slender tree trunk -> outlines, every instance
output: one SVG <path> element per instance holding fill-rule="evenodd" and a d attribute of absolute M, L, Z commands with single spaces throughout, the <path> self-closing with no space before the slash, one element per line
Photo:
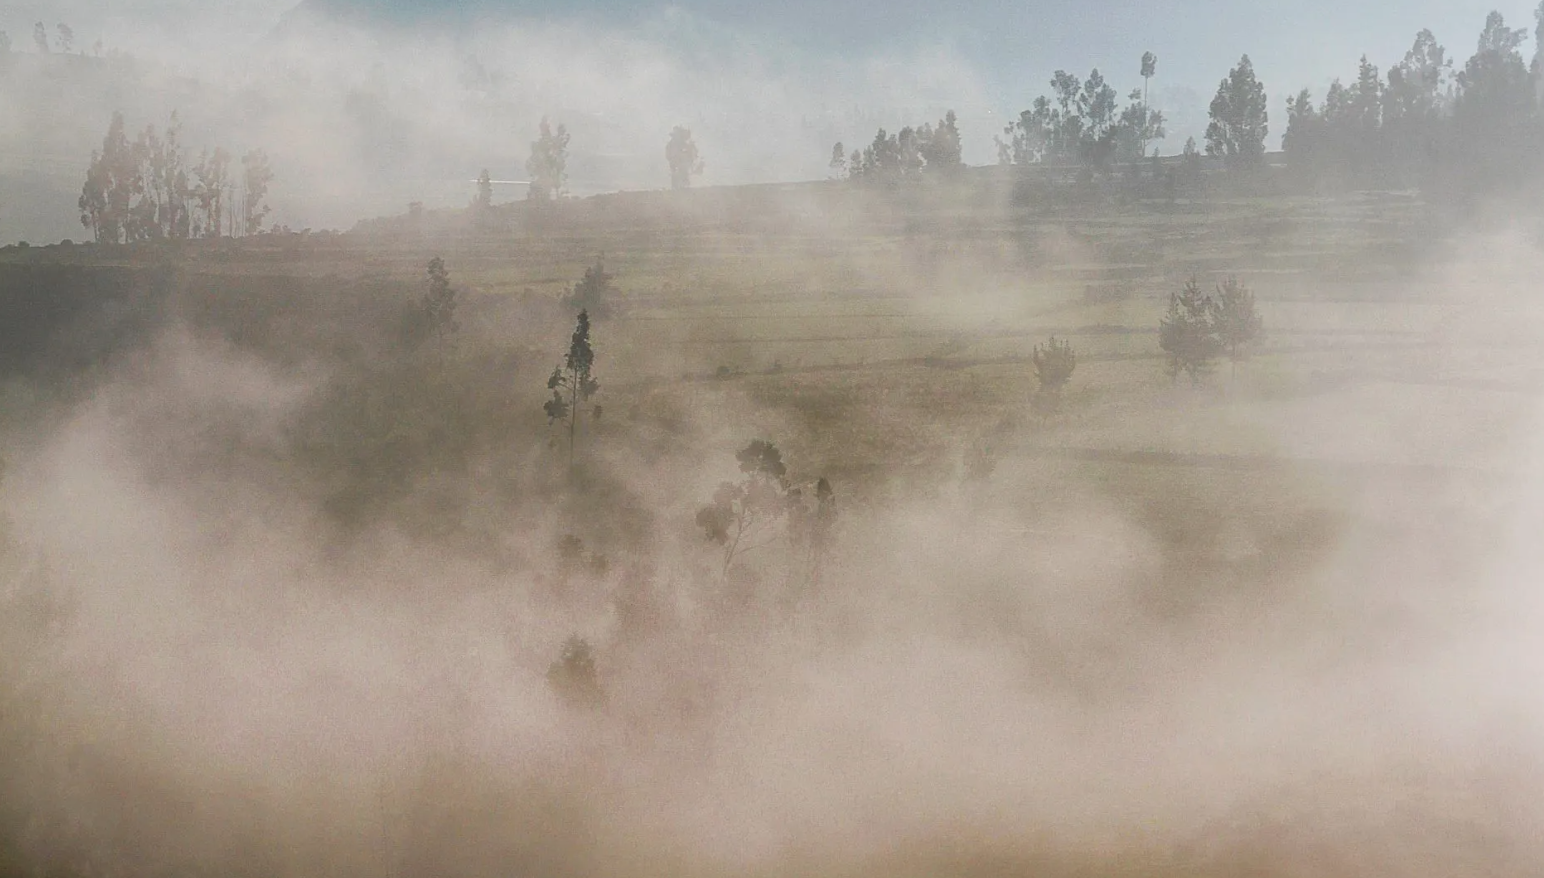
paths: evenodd
<path fill-rule="evenodd" d="M 741 540 L 746 530 L 746 518 L 743 508 L 736 520 L 736 532 L 734 538 L 727 549 L 721 576 L 726 579 Z"/>
<path fill-rule="evenodd" d="M 577 392 L 578 388 L 578 375 L 573 373 L 571 383 L 571 402 L 569 415 L 570 437 L 569 472 L 571 479 L 574 471 L 574 457 L 577 420 L 579 416 Z"/>

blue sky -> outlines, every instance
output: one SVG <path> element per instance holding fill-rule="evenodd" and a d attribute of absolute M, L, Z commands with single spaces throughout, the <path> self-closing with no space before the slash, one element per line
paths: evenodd
<path fill-rule="evenodd" d="M 1533 29 L 1536 1 L 1451 0 L 1363 3 L 1323 0 L 1263 4 L 1200 0 L 1051 0 L 948 3 L 937 0 L 780 0 L 677 0 L 675 5 L 718 26 L 769 58 L 860 57 L 876 52 L 944 50 L 970 66 L 990 110 L 1011 113 L 1045 91 L 1052 72 L 1064 68 L 1084 75 L 1096 65 L 1122 93 L 1140 83 L 1137 60 L 1147 50 L 1161 58 L 1154 93 L 1167 98 L 1178 142 L 1204 128 L 1205 106 L 1218 82 L 1242 53 L 1249 53 L 1270 94 L 1274 135 L 1282 133 L 1285 97 L 1306 86 L 1319 95 L 1334 77 L 1351 77 L 1363 53 L 1383 69 L 1403 57 L 1418 30 L 1430 27 L 1460 64 L 1471 53 L 1488 11 L 1499 9 L 1513 26 Z M 309 0 L 419 27 L 433 21 L 455 28 L 483 18 L 590 16 L 622 29 L 646 23 L 668 4 L 583 0 Z"/>
<path fill-rule="evenodd" d="M 676 5 L 723 23 L 773 45 L 786 44 L 821 53 L 860 53 L 882 46 L 948 43 L 979 64 L 1001 88 L 1037 90 L 1048 72 L 1061 67 L 1083 70 L 1096 65 L 1130 80 L 1143 50 L 1158 52 L 1163 78 L 1195 87 L 1214 85 L 1240 53 L 1248 52 L 1275 93 L 1326 83 L 1335 75 L 1351 71 L 1363 52 L 1382 67 L 1400 58 L 1420 28 L 1430 28 L 1460 59 L 1470 53 L 1488 11 L 1499 8 L 1514 27 L 1533 27 L 1533 3 L 1489 0 L 1419 0 L 1365 3 L 1312 0 L 1290 3 L 1234 3 L 1221 0 L 1133 0 L 948 3 L 937 0 L 779 0 L 680 0 Z M 560 16 L 583 12 L 621 24 L 666 4 L 585 0 L 311 0 L 332 5 L 369 9 L 386 17 L 455 20 L 482 15 Z"/>
<path fill-rule="evenodd" d="M 1194 87 L 1213 87 L 1240 53 L 1249 52 L 1274 95 L 1323 84 L 1338 73 L 1349 72 L 1364 51 L 1381 67 L 1401 57 L 1418 29 L 1428 26 L 1460 59 L 1470 53 L 1488 11 L 1499 8 L 1513 26 L 1532 28 L 1536 2 L 1497 0 L 1409 0 L 1400 3 L 1303 0 L 1298 2 L 1240 3 L 1221 0 L 1028 0 L 979 0 L 956 3 L 925 0 L 677 0 L 674 4 L 612 0 L 309 0 L 313 4 L 367 11 L 384 20 L 462 22 L 481 16 L 554 18 L 591 15 L 623 28 L 672 4 L 721 23 L 773 51 L 796 49 L 825 54 L 860 54 L 889 46 L 948 45 L 971 59 L 1003 91 L 1038 91 L 1051 71 L 1099 66 L 1122 82 L 1134 77 L 1136 60 L 1146 49 L 1159 53 L 1161 79 Z M 32 19 L 69 20 L 82 32 L 153 26 L 174 29 L 191 19 L 218 20 L 255 32 L 270 25 L 298 0 L 12 0 L 0 17 L 0 25 L 21 42 Z"/>

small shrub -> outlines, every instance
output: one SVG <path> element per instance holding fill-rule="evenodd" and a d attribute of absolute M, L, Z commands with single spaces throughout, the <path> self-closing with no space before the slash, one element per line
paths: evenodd
<path fill-rule="evenodd" d="M 1222 345 L 1216 334 L 1213 319 L 1215 304 L 1211 297 L 1203 295 L 1196 280 L 1191 279 L 1180 293 L 1171 294 L 1168 310 L 1160 323 L 1160 347 L 1167 355 L 1167 367 L 1171 380 L 1177 380 L 1179 374 L 1185 373 L 1193 384 L 1198 384 L 1212 371 L 1214 359 L 1222 352 Z"/>
<path fill-rule="evenodd" d="M 1230 276 L 1218 286 L 1212 310 L 1212 323 L 1218 341 L 1236 371 L 1236 364 L 1247 357 L 1250 348 L 1259 338 L 1263 331 L 1263 320 L 1257 312 L 1253 293 L 1239 279 Z"/>
<path fill-rule="evenodd" d="M 1059 393 L 1070 380 L 1076 366 L 1076 356 L 1069 340 L 1059 340 L 1053 335 L 1045 346 L 1036 345 L 1032 357 L 1041 392 L 1054 395 Z"/>
<path fill-rule="evenodd" d="M 565 642 L 558 660 L 549 667 L 547 676 L 549 683 L 561 698 L 573 705 L 585 707 L 597 707 L 603 699 L 592 647 L 584 638 L 574 635 Z"/>

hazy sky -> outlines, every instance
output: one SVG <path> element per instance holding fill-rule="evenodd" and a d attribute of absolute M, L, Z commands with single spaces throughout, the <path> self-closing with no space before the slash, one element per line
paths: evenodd
<path fill-rule="evenodd" d="M 1137 0 L 943 3 L 932 0 L 687 0 L 673 5 L 602 0 L 309 0 L 297 8 L 297 0 L 12 0 L 0 4 L 0 24 L 19 51 L 31 52 L 33 22 L 72 24 L 81 49 L 102 43 L 146 60 L 147 78 L 133 84 L 111 82 L 42 99 L 48 81 L 0 90 L 0 236 L 49 240 L 80 233 L 74 209 L 81 173 L 113 110 L 123 110 L 136 128 L 180 109 L 192 144 L 267 149 L 283 171 L 273 193 L 276 222 L 336 228 L 419 199 L 436 208 L 460 205 L 480 167 L 517 180 L 538 119 L 553 114 L 576 132 L 570 187 L 578 194 L 667 185 L 661 146 L 673 124 L 691 125 L 709 165 L 703 185 L 822 178 L 832 143 L 865 144 L 880 125 L 892 129 L 937 119 L 945 108 L 958 110 L 968 164 L 995 162 L 994 134 L 1042 93 L 1058 68 L 1084 76 L 1097 65 L 1122 96 L 1140 85 L 1139 58 L 1147 50 L 1160 56 L 1152 101 L 1170 120 L 1160 151 L 1178 154 L 1188 135 L 1202 140 L 1216 83 L 1248 52 L 1269 95 L 1271 149 L 1285 130 L 1285 99 L 1306 86 L 1320 96 L 1333 77 L 1353 77 L 1361 54 L 1383 69 L 1403 57 L 1418 30 L 1430 27 L 1459 64 L 1472 53 L 1487 13 L 1498 5 L 1512 27 L 1533 28 L 1536 0 L 1435 0 L 1366 4 L 1314 0 L 1265 6 L 1208 0 Z M 296 9 L 310 6 L 366 28 L 331 28 Z M 486 71 L 485 85 L 467 85 L 473 71 Z"/>
<path fill-rule="evenodd" d="M 1510 0 L 1411 0 L 1407 2 L 1349 3 L 1324 0 L 1264 4 L 1198 0 L 1134 0 L 947 3 L 936 0 L 782 0 L 686 0 L 675 4 L 606 0 L 308 0 L 313 5 L 366 11 L 419 26 L 426 20 L 462 24 L 482 16 L 601 16 L 616 25 L 648 18 L 671 5 L 727 25 L 770 50 L 863 53 L 882 47 L 944 44 L 976 62 L 1002 100 L 1041 93 L 1048 73 L 1058 68 L 1084 70 L 1098 64 L 1122 86 L 1135 79 L 1136 59 L 1147 49 L 1160 55 L 1160 80 L 1210 90 L 1240 53 L 1249 52 L 1274 99 L 1350 72 L 1363 52 L 1382 68 L 1403 54 L 1417 30 L 1427 26 L 1459 58 L 1468 57 L 1487 12 L 1498 8 L 1513 26 L 1533 28 L 1533 2 Z M 0 15 L 0 25 L 24 40 L 27 21 L 69 18 L 84 33 L 102 30 L 180 29 L 191 19 L 259 34 L 277 20 L 295 0 L 15 0 Z"/>

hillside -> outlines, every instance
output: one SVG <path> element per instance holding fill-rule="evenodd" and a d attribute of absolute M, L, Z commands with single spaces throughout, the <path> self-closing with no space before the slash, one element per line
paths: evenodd
<path fill-rule="evenodd" d="M 1532 297 L 1543 239 L 1529 214 L 1487 223 L 1404 192 L 1283 195 L 1279 175 L 1153 174 L 1082 183 L 1053 168 L 989 169 L 887 189 L 842 182 L 644 192 L 379 217 L 349 230 L 156 243 L 0 248 L 0 435 L 5 463 L 0 653 L 6 660 L 0 776 L 15 779 L 0 826 L 0 854 L 59 875 L 141 874 L 536 875 L 1270 875 L 1531 873 L 1539 809 L 1532 743 L 1494 748 L 1455 715 L 1537 742 L 1537 724 L 1512 709 L 1537 649 L 1538 399 L 1544 395 L 1544 314 Z M 1229 276 L 1253 291 L 1264 329 L 1232 363 L 1211 347 L 1193 383 L 1169 365 L 1160 327 L 1187 280 L 1220 297 Z M 1076 360 L 1065 387 L 1047 392 L 1037 362 L 1067 343 Z"/>

